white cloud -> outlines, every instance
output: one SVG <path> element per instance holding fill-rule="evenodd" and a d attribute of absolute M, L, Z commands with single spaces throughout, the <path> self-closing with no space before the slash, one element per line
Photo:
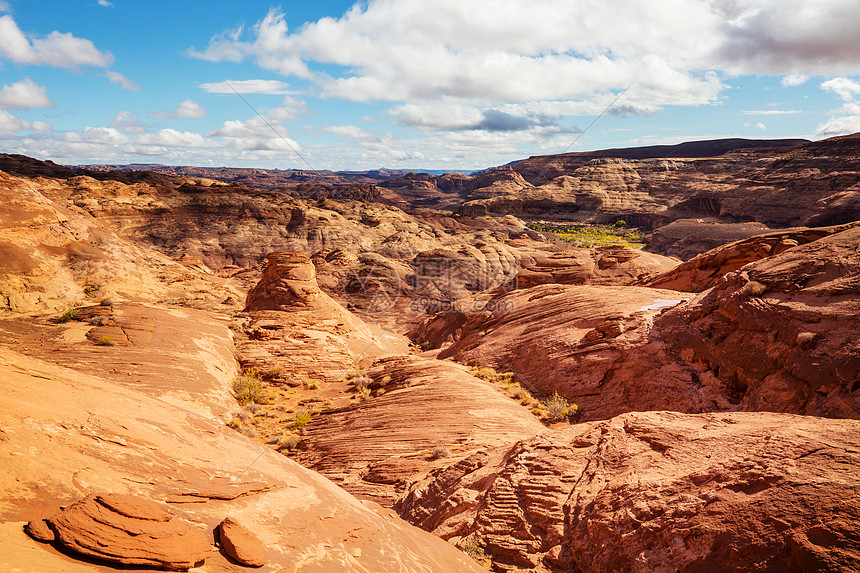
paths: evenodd
<path fill-rule="evenodd" d="M 860 103 L 854 100 L 860 93 L 860 83 L 845 77 L 837 77 L 822 83 L 820 87 L 826 91 L 830 91 L 838 95 L 845 103 L 833 112 L 829 120 L 819 125 L 816 131 L 816 136 L 827 137 L 850 134 L 860 132 Z"/>
<path fill-rule="evenodd" d="M 741 112 L 742 114 L 747 115 L 789 115 L 798 114 L 802 112 L 798 110 L 784 110 L 774 109 L 762 110 L 758 110 L 746 110 Z"/>
<path fill-rule="evenodd" d="M 24 79 L 9 85 L 5 85 L 0 91 L 0 109 L 44 108 L 53 107 L 55 103 L 50 100 L 46 94 L 45 87 L 39 85 L 29 79 Z"/>
<path fill-rule="evenodd" d="M 122 74 L 118 72 L 110 70 L 107 70 L 104 75 L 112 83 L 120 86 L 124 89 L 130 91 L 139 91 L 140 87 L 134 82 Z"/>
<path fill-rule="evenodd" d="M 810 78 L 806 75 L 798 72 L 797 73 L 793 73 L 783 77 L 781 80 L 781 84 L 785 87 L 792 87 L 802 85 Z"/>
<path fill-rule="evenodd" d="M 200 84 L 200 88 L 208 93 L 223 94 L 232 94 L 236 92 L 243 94 L 267 94 L 280 95 L 289 93 L 288 84 L 276 80 L 272 80 L 252 79 L 254 80 L 226 80 L 221 82 Z"/>
<path fill-rule="evenodd" d="M 104 7 L 113 7 L 113 4 L 107 0 L 98 0 L 98 5 Z"/>
<path fill-rule="evenodd" d="M 324 131 L 336 134 L 346 138 L 358 141 L 382 141 L 381 138 L 372 132 L 352 125 L 345 125 L 343 126 L 328 126 L 323 128 Z"/>
<path fill-rule="evenodd" d="M 26 131 L 49 132 L 54 129 L 48 122 L 37 121 L 31 122 L 9 113 L 0 108 L 0 135 L 10 135 L 20 131 Z"/>
<path fill-rule="evenodd" d="M 755 125 L 755 127 L 761 130 L 766 130 L 767 128 L 765 124 L 761 122 L 757 122 Z"/>
<path fill-rule="evenodd" d="M 11 10 L 11 6 L 9 2 L 5 0 L 0 0 L 0 12 L 10 12 Z"/>
<path fill-rule="evenodd" d="M 164 119 L 176 119 L 199 118 L 205 118 L 207 114 L 206 110 L 198 103 L 189 99 L 180 103 L 175 111 L 163 111 L 153 112 L 149 114 L 150 117 Z"/>
<path fill-rule="evenodd" d="M 845 77 L 838 77 L 826 81 L 821 84 L 822 89 L 833 92 L 840 96 L 845 101 L 852 101 L 856 95 L 860 95 L 860 83 L 857 82 Z"/>
<path fill-rule="evenodd" d="M 758 73 L 784 75 L 784 85 L 800 85 L 808 75 L 858 69 L 860 42 L 854 23 L 860 20 L 860 4 L 853 0 L 735 0 L 731 2 L 658 0 L 645 4 L 592 0 L 537 0 L 527 3 L 516 0 L 498 0 L 489 11 L 478 2 L 457 0 L 372 0 L 356 4 L 339 19 L 325 18 L 292 31 L 283 12 L 272 10 L 249 30 L 238 29 L 212 38 L 206 50 L 192 54 L 213 61 L 252 59 L 266 69 L 313 80 L 325 95 L 352 100 L 408 102 L 449 98 L 480 104 L 566 100 L 592 100 L 620 90 L 635 78 L 639 80 L 627 99 L 639 98 L 634 113 L 652 113 L 667 105 L 699 105 L 717 102 L 718 93 L 725 87 L 711 71 L 733 74 Z M 340 66 L 344 71 L 335 75 L 312 70 L 318 64 Z"/>
<path fill-rule="evenodd" d="M 75 37 L 71 34 L 54 31 L 46 36 L 34 38 L 31 42 L 19 28 L 11 15 L 0 16 L 0 55 L 18 64 L 45 65 L 75 69 L 85 65 L 106 68 L 112 64 L 114 58 L 110 53 L 98 51 L 90 40 Z"/>
<path fill-rule="evenodd" d="M 136 114 L 128 110 L 124 110 L 117 113 L 114 120 L 110 125 L 110 126 L 130 133 L 141 134 L 146 132 L 148 125 L 140 121 L 139 120 Z"/>

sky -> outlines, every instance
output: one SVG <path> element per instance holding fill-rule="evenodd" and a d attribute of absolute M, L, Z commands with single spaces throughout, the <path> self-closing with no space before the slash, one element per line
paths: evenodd
<path fill-rule="evenodd" d="M 860 131 L 860 2 L 854 0 L 448 0 L 284 1 L 279 4 L 255 1 L 0 0 L 0 152 L 17 153 L 70 165 L 146 163 L 181 165 L 343 170 L 390 169 L 478 170 L 536 155 L 729 137 L 819 139 Z"/>

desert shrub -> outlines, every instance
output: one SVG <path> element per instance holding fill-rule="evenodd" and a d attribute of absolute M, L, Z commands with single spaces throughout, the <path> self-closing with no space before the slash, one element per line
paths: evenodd
<path fill-rule="evenodd" d="M 432 450 L 431 458 L 435 460 L 444 458 L 448 457 L 452 454 L 449 449 L 445 447 L 437 447 Z"/>
<path fill-rule="evenodd" d="M 264 404 L 268 402 L 268 397 L 265 392 L 265 386 L 260 377 L 258 372 L 252 369 L 245 369 L 234 381 L 233 388 L 237 401 L 243 405 L 251 403 Z"/>
<path fill-rule="evenodd" d="M 306 379 L 305 384 L 306 388 L 310 390 L 315 390 L 319 388 L 319 381 L 313 378 L 310 378 Z"/>
<path fill-rule="evenodd" d="M 796 337 L 796 344 L 806 346 L 811 344 L 815 339 L 817 335 L 813 332 L 799 332 Z"/>
<path fill-rule="evenodd" d="M 756 281 L 752 281 L 747 283 L 744 288 L 748 294 L 752 297 L 759 297 L 765 293 L 767 289 L 766 285 Z"/>
<path fill-rule="evenodd" d="M 559 421 L 565 419 L 569 412 L 571 407 L 567 400 L 556 392 L 544 401 L 544 402 L 549 418 L 553 421 Z"/>
<path fill-rule="evenodd" d="M 87 297 L 91 297 L 95 295 L 99 289 L 99 286 L 90 284 L 83 286 L 83 289 L 84 293 Z"/>
<path fill-rule="evenodd" d="M 109 319 L 107 317 L 103 316 L 97 316 L 92 318 L 89 322 L 90 325 L 97 326 L 104 326 L 108 323 Z"/>
<path fill-rule="evenodd" d="M 277 440 L 276 445 L 276 449 L 280 451 L 288 450 L 292 450 L 296 448 L 300 443 L 302 438 L 296 434 L 290 433 L 286 433 Z"/>
<path fill-rule="evenodd" d="M 250 403 L 245 407 L 245 411 L 251 415 L 255 415 L 259 413 L 261 409 L 259 405 L 256 403 Z"/>
<path fill-rule="evenodd" d="M 242 423 L 242 421 L 238 416 L 234 416 L 227 424 L 227 426 L 233 429 L 237 429 L 241 427 Z"/>
<path fill-rule="evenodd" d="M 288 427 L 292 430 L 300 430 L 309 424 L 312 418 L 312 413 L 306 410 L 301 410 L 296 413 L 292 421 Z"/>
<path fill-rule="evenodd" d="M 102 346 L 115 346 L 116 344 L 115 340 L 109 336 L 101 336 L 96 342 L 97 345 Z"/>
<path fill-rule="evenodd" d="M 248 437 L 253 438 L 257 437 L 258 435 L 257 431 L 253 428 L 248 427 L 244 427 L 239 430 L 242 434 L 243 434 Z"/>
<path fill-rule="evenodd" d="M 459 546 L 460 549 L 469 556 L 474 559 L 483 559 L 485 556 L 485 551 L 475 539 L 471 539 L 462 542 Z"/>
<path fill-rule="evenodd" d="M 356 393 L 356 397 L 359 401 L 363 401 L 371 397 L 371 392 L 370 388 L 366 387 L 362 387 L 357 389 Z"/>
<path fill-rule="evenodd" d="M 111 306 L 113 305 L 113 301 L 112 300 L 108 298 L 105 298 L 101 300 L 99 304 L 102 306 Z"/>
<path fill-rule="evenodd" d="M 61 323 L 66 323 L 72 320 L 76 319 L 79 314 L 79 310 L 76 308 L 71 308 L 64 313 L 56 319 L 56 322 Z"/>

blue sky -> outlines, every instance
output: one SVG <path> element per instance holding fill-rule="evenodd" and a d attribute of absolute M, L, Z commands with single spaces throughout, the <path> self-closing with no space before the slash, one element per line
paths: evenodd
<path fill-rule="evenodd" d="M 333 169 L 411 168 L 476 170 L 537 154 L 726 137 L 815 139 L 860 131 L 860 3 L 855 0 L 653 0 L 648 3 L 612 0 L 369 0 L 365 2 L 173 2 L 0 0 L 0 150 L 65 163 L 160 163 L 182 165 Z M 622 93 L 614 106 L 584 134 L 580 132 Z"/>

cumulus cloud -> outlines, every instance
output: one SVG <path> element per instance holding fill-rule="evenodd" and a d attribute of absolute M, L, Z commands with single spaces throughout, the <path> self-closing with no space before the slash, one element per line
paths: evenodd
<path fill-rule="evenodd" d="M 140 87 L 134 82 L 122 74 L 111 70 L 107 70 L 104 75 L 112 83 L 118 85 L 129 91 L 139 91 Z"/>
<path fill-rule="evenodd" d="M 10 12 L 11 10 L 11 6 L 9 2 L 5 0 L 0 0 L 0 13 L 5 12 Z"/>
<path fill-rule="evenodd" d="M 0 56 L 19 64 L 44 65 L 76 69 L 82 66 L 108 67 L 114 62 L 111 53 L 99 51 L 90 40 L 75 37 L 71 34 L 54 31 L 46 36 L 28 39 L 10 15 L 0 16 Z"/>
<path fill-rule="evenodd" d="M 227 80 L 215 83 L 204 83 L 199 87 L 208 93 L 221 94 L 232 94 L 237 92 L 241 94 L 261 94 L 280 95 L 289 93 L 288 84 L 276 80 L 272 80 L 252 79 L 254 80 Z"/>
<path fill-rule="evenodd" d="M 39 121 L 30 122 L 7 112 L 6 110 L 0 109 L 0 135 L 10 135 L 22 131 L 51 132 L 53 128 L 50 123 Z"/>
<path fill-rule="evenodd" d="M 112 127 L 117 128 L 130 133 L 141 134 L 146 132 L 149 126 L 146 123 L 139 121 L 138 116 L 134 113 L 128 110 L 124 110 L 117 113 L 114 120 L 109 126 Z"/>
<path fill-rule="evenodd" d="M 641 105 L 630 108 L 630 113 L 652 113 L 666 105 L 698 105 L 714 103 L 723 85 L 707 72 L 785 74 L 784 85 L 799 85 L 808 74 L 855 68 L 860 57 L 860 38 L 853 29 L 860 18 L 860 4 L 853 0 L 829 0 L 812 3 L 802 0 L 735 0 L 731 2 L 658 0 L 643 5 L 599 0 L 535 0 L 526 4 L 518 0 L 500 0 L 488 11 L 475 2 L 448 0 L 374 0 L 356 4 L 340 18 L 325 18 L 292 31 L 283 12 L 273 9 L 251 29 L 238 29 L 213 37 L 207 49 L 191 54 L 214 62 L 253 59 L 266 70 L 312 79 L 325 95 L 359 101 L 411 101 L 446 97 L 477 100 L 484 103 L 597 98 L 622 88 L 636 77 Z M 336 75 L 312 69 L 319 64 L 333 64 L 345 70 Z"/>
<path fill-rule="evenodd" d="M 44 108 L 53 107 L 54 103 L 47 96 L 45 87 L 39 85 L 28 78 L 3 87 L 0 91 L 0 109 Z"/>
<path fill-rule="evenodd" d="M 845 77 L 838 77 L 826 81 L 821 84 L 822 89 L 833 92 L 840 96 L 845 101 L 852 101 L 860 92 L 860 82 L 855 81 Z"/>
<path fill-rule="evenodd" d="M 785 76 L 781 79 L 781 85 L 785 87 L 792 87 L 802 85 L 810 78 L 806 75 L 801 73 L 793 73 Z"/>
<path fill-rule="evenodd" d="M 829 120 L 819 125 L 815 134 L 824 137 L 843 135 L 860 132 L 860 103 L 854 100 L 860 95 L 860 82 L 844 77 L 836 77 L 822 83 L 820 87 L 826 91 L 832 92 L 839 96 L 845 103 L 833 112 Z"/>
<path fill-rule="evenodd" d="M 107 0 L 98 0 L 98 5 L 104 7 L 113 7 L 113 4 Z"/>
<path fill-rule="evenodd" d="M 774 109 L 762 110 L 745 110 L 740 113 L 747 115 L 789 115 L 798 114 L 802 112 L 798 110 L 784 110 Z"/>
<path fill-rule="evenodd" d="M 205 118 L 207 114 L 206 110 L 200 104 L 195 101 L 189 99 L 180 103 L 175 111 L 159 111 L 150 113 L 149 116 L 154 118 L 165 119 Z"/>

